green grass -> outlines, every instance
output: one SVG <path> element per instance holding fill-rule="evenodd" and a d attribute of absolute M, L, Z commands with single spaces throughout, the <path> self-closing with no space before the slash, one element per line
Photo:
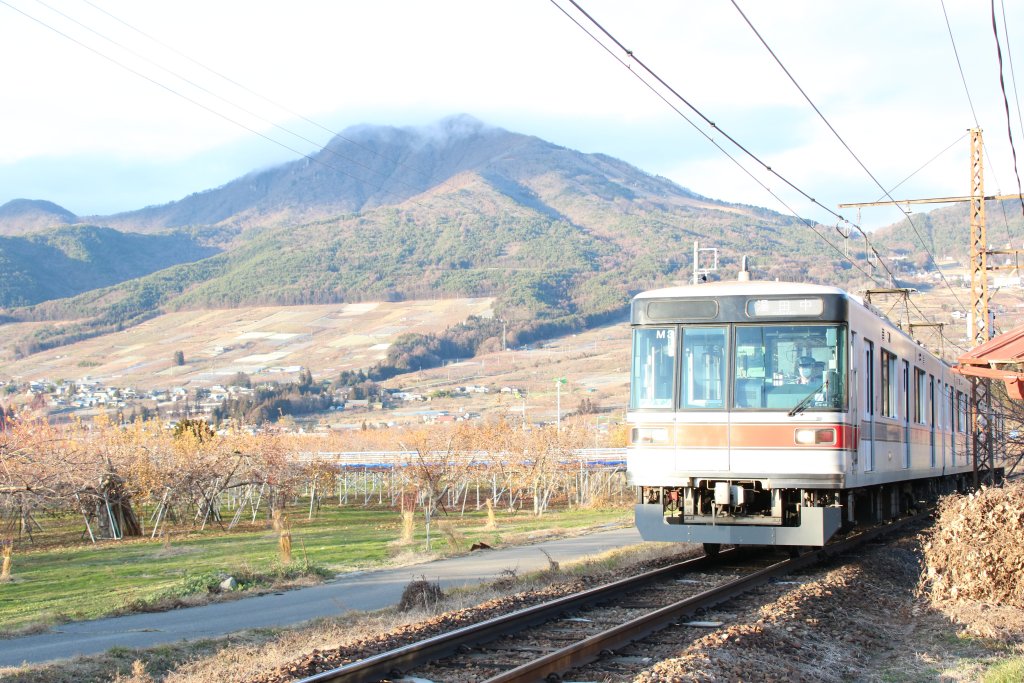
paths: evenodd
<path fill-rule="evenodd" d="M 292 565 L 280 566 L 277 533 L 264 527 L 226 532 L 216 529 L 175 538 L 169 547 L 160 541 L 137 540 L 78 545 L 53 549 L 32 550 L 30 544 L 19 545 L 13 556 L 12 582 L 0 584 L 0 632 L 12 633 L 68 620 L 90 619 L 196 593 L 202 593 L 223 574 L 232 574 L 247 587 L 266 585 L 295 578 L 300 573 L 322 576 L 337 572 L 384 566 L 400 553 L 424 555 L 425 535 L 422 514 L 417 514 L 415 542 L 402 548 L 394 543 L 401 537 L 401 517 L 394 510 L 324 505 L 316 519 L 307 520 L 301 505 L 288 513 L 292 535 Z M 549 512 L 538 518 L 524 513 L 512 515 L 497 513 L 498 529 L 485 531 L 486 513 L 467 512 L 464 518 L 436 516 L 431 528 L 431 554 L 444 555 L 467 550 L 471 543 L 481 541 L 497 547 L 507 540 L 521 540 L 524 534 L 555 529 L 574 529 L 627 520 L 628 514 L 624 509 Z M 443 533 L 439 522 L 447 520 L 453 525 L 455 544 Z"/>
<path fill-rule="evenodd" d="M 1014 657 L 991 667 L 985 674 L 983 680 L 984 683 L 1015 683 L 1024 680 L 1024 657 Z"/>

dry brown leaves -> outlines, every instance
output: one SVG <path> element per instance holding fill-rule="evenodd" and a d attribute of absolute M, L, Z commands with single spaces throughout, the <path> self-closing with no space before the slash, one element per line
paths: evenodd
<path fill-rule="evenodd" d="M 1016 482 L 1001 488 L 986 488 L 972 494 L 948 496 L 940 502 L 934 527 L 925 537 L 924 549 L 925 571 L 922 578 L 922 587 L 936 606 L 979 603 L 1016 608 L 1024 607 L 1024 583 L 1020 579 L 1024 572 L 1024 483 Z"/>

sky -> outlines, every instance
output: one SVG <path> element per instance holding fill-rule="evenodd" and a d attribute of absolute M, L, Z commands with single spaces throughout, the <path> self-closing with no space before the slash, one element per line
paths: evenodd
<path fill-rule="evenodd" d="M 890 188 L 895 198 L 961 196 L 970 192 L 968 129 L 979 125 L 985 133 L 985 194 L 1018 192 L 989 3 L 966 0 L 735 0 L 577 0 L 582 7 L 633 54 L 631 58 L 604 37 L 598 43 L 571 20 L 597 30 L 568 0 L 289 0 L 178 0 L 171 2 L 112 0 L 0 0 L 0 198 L 0 204 L 15 198 L 46 199 L 80 215 L 107 214 L 159 204 L 226 183 L 250 171 L 293 160 L 322 147 L 334 134 L 359 123 L 419 127 L 462 112 L 497 126 L 589 153 L 606 153 L 710 198 L 761 206 L 834 225 L 839 219 L 763 169 L 722 135 L 729 135 L 794 186 L 840 216 L 869 228 L 896 222 L 904 214 L 896 207 L 837 209 L 837 204 L 880 200 Z M 1024 80 L 1024 5 L 995 0 L 1012 132 L 1024 167 L 1024 138 L 1010 58 Z M 661 87 L 645 86 L 641 61 L 701 114 Z M 738 10 L 742 11 L 794 80 L 790 79 Z"/>

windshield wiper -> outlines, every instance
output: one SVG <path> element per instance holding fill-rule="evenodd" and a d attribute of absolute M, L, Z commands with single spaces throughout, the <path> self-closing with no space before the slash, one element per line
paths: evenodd
<path fill-rule="evenodd" d="M 826 387 L 828 383 L 826 379 L 824 382 L 814 389 L 808 394 L 788 412 L 788 416 L 792 417 L 806 409 L 813 397 Z"/>

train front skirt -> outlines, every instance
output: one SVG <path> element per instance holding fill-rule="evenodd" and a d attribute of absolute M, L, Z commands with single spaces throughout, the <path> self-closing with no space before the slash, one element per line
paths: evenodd
<path fill-rule="evenodd" d="M 842 523 L 842 507 L 800 507 L 800 526 L 765 526 L 734 524 L 690 524 L 670 523 L 666 518 L 661 503 L 635 505 L 635 522 L 641 537 L 650 541 L 793 546 L 822 546 L 838 531 Z"/>

